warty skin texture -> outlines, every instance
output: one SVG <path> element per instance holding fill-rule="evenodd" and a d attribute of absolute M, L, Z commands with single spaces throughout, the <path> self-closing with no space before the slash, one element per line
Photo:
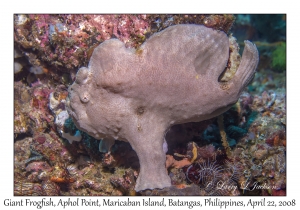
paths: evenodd
<path fill-rule="evenodd" d="M 111 39 L 104 42 L 95 49 L 89 62 L 89 66 L 80 68 L 76 76 L 76 80 L 69 88 L 69 112 L 78 128 L 98 139 L 104 138 L 128 141 L 139 157 L 140 165 L 140 170 L 135 189 L 137 191 L 171 186 L 171 182 L 165 167 L 166 156 L 163 150 L 164 135 L 173 124 L 201 121 L 214 117 L 228 110 L 238 99 L 243 89 L 253 77 L 258 63 L 258 52 L 255 45 L 245 40 L 245 47 L 240 65 L 234 77 L 226 83 L 219 83 L 218 78 L 227 65 L 229 54 L 229 41 L 227 36 L 224 32 L 218 31 L 198 25 L 176 25 L 168 28 L 152 36 L 138 50 L 125 48 L 125 44 L 116 39 Z"/>

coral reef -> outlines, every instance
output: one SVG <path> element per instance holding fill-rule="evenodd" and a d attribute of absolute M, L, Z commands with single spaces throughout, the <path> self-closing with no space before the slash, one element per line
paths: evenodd
<path fill-rule="evenodd" d="M 169 26 L 185 23 L 190 23 L 203 24 L 211 28 L 224 31 L 227 33 L 232 26 L 235 19 L 233 15 L 120 15 L 95 15 L 91 14 L 77 15 L 31 14 L 32 15 L 20 14 L 14 15 L 15 41 L 22 52 L 32 66 L 42 72 L 50 66 L 60 71 L 69 71 L 72 69 L 77 68 L 87 63 L 95 47 L 105 40 L 115 37 L 125 43 L 127 47 L 138 47 L 150 36 L 154 33 L 164 29 Z M 17 62 L 15 71 L 18 72 L 21 67 Z"/>
<path fill-rule="evenodd" d="M 123 43 L 115 39 L 107 40 L 94 49 L 88 68 L 84 67 L 80 68 L 76 76 L 75 82 L 69 87 L 69 112 L 77 127 L 97 139 L 105 138 L 129 141 L 131 145 L 138 155 L 141 167 L 136 186 L 136 191 L 147 189 L 161 188 L 170 186 L 170 180 L 165 171 L 165 155 L 162 147 L 166 130 L 174 124 L 205 120 L 216 116 L 226 111 L 237 101 L 240 94 L 252 78 L 255 72 L 258 62 L 258 52 L 255 46 L 250 41 L 245 41 L 246 46 L 243 53 L 242 59 L 236 74 L 228 81 L 219 83 L 218 79 L 226 66 L 229 58 L 229 39 L 226 34 L 203 26 L 193 25 L 176 25 L 168 28 L 152 36 L 136 51 L 126 49 Z M 167 52 L 172 56 L 164 57 Z M 210 89 L 205 88 L 210 85 Z M 150 162 L 149 159 L 156 160 Z"/>
<path fill-rule="evenodd" d="M 114 36 L 127 43 L 137 39 L 142 39 L 148 26 L 148 23 L 145 15 L 49 15 L 37 14 L 23 15 L 15 15 L 15 40 L 24 51 L 25 56 L 28 58 L 31 65 L 39 66 L 44 62 L 48 63 L 62 70 L 64 68 L 71 69 L 79 66 L 86 61 L 90 50 L 101 41 L 108 39 Z M 37 53 L 36 53 L 26 49 L 34 48 Z"/>
<path fill-rule="evenodd" d="M 286 120 L 285 15 L 269 15 L 265 16 L 253 15 L 205 15 L 181 14 L 119 15 L 69 15 L 15 14 L 14 32 L 14 196 L 41 196 L 58 195 L 62 196 L 157 195 L 263 195 L 281 196 L 286 195 L 286 154 L 287 137 L 286 130 Z M 67 88 L 75 81 L 78 67 L 87 65 L 95 49 L 103 42 L 115 37 L 125 44 L 126 49 L 133 52 L 138 56 L 143 56 L 142 45 L 158 32 L 177 24 L 197 24 L 225 32 L 228 36 L 229 44 L 228 60 L 218 81 L 225 83 L 222 87 L 226 89 L 226 82 L 233 78 L 242 62 L 239 53 L 239 45 L 242 49 L 246 46 L 241 41 L 247 39 L 253 41 L 259 50 L 260 61 L 253 82 L 249 84 L 241 94 L 236 104 L 223 114 L 223 128 L 218 122 L 217 117 L 202 121 L 174 125 L 169 127 L 162 142 L 162 150 L 166 157 L 163 167 L 171 182 L 171 186 L 161 189 L 145 190 L 136 192 L 135 188 L 141 170 L 138 156 L 128 142 L 104 139 L 98 140 L 77 128 L 66 109 Z M 137 115 L 141 118 L 149 109 L 137 109 Z M 232 153 L 228 155 L 223 144 L 226 136 L 227 145 Z M 152 129 L 139 124 L 136 129 L 148 130 Z M 269 31 L 264 30 L 266 24 L 272 26 Z M 175 99 L 181 90 L 176 88 Z M 184 107 L 184 100 L 176 99 Z M 223 189 L 216 189 L 223 183 Z M 206 185 L 211 180 L 213 185 Z M 160 166 L 156 165 L 154 170 Z"/>

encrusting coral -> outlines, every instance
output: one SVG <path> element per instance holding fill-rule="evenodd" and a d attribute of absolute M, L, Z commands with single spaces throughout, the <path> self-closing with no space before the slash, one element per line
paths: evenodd
<path fill-rule="evenodd" d="M 230 44 L 228 36 L 223 32 L 215 30 L 199 25 L 182 25 L 171 26 L 152 36 L 142 45 L 137 50 L 126 48 L 123 42 L 116 39 L 107 40 L 94 49 L 88 68 L 84 67 L 80 68 L 76 76 L 76 80 L 69 88 L 69 113 L 77 127 L 98 139 L 104 138 L 128 141 L 136 152 L 140 162 L 140 170 L 135 189 L 137 191 L 171 186 L 171 182 L 165 167 L 166 154 L 163 150 L 164 137 L 168 129 L 175 124 L 201 121 L 217 116 L 226 111 L 237 101 L 241 93 L 253 77 L 259 60 L 256 46 L 245 40 L 245 47 L 240 64 L 235 74 L 227 82 L 219 82 L 220 77 L 229 62 L 230 52 Z"/>

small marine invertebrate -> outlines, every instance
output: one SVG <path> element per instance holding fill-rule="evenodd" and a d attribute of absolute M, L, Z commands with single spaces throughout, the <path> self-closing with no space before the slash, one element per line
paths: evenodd
<path fill-rule="evenodd" d="M 216 162 L 211 163 L 210 161 L 206 162 L 202 163 L 204 164 L 198 164 L 192 165 L 187 168 L 186 175 L 187 179 L 191 182 L 195 182 L 200 185 L 204 188 L 208 187 L 206 186 L 206 185 L 210 183 L 215 183 L 221 176 L 221 171 L 224 170 L 220 167 L 222 166 L 217 165 Z M 214 185 L 210 186 L 209 187 L 210 188 Z M 192 178 L 189 177 L 193 176 L 192 177 Z"/>
<path fill-rule="evenodd" d="M 68 168 L 64 167 L 60 168 L 62 167 L 56 167 L 54 168 L 58 170 L 55 170 L 50 178 L 50 181 L 57 183 L 70 183 L 75 182 L 75 180 L 69 172 Z"/>
<path fill-rule="evenodd" d="M 226 172 L 228 177 L 227 178 L 227 183 L 229 184 L 234 182 L 238 183 L 243 173 L 242 173 L 243 171 L 242 170 L 243 168 L 241 164 L 235 160 L 230 160 L 232 161 L 226 160 L 225 161 L 225 166 L 226 164 L 225 172 Z"/>
<path fill-rule="evenodd" d="M 255 46 L 250 41 L 245 41 L 245 46 L 241 62 L 237 71 L 226 83 L 226 89 L 222 88 L 219 78 L 228 63 L 229 55 L 229 38 L 225 33 L 198 25 L 176 25 L 168 28 L 152 36 L 138 49 L 139 53 L 131 49 L 125 48 L 125 44 L 116 39 L 107 40 L 94 49 L 88 68 L 82 66 L 77 73 L 75 82 L 69 88 L 69 113 L 77 127 L 86 132 L 97 139 L 107 138 L 128 141 L 136 152 L 140 162 L 140 171 L 135 188 L 136 191 L 147 189 L 170 187 L 171 183 L 165 169 L 165 154 L 163 150 L 164 136 L 169 127 L 175 124 L 190 122 L 201 121 L 217 116 L 230 108 L 238 99 L 240 94 L 253 77 L 258 61 L 258 52 Z M 84 100 L 85 93 L 89 93 L 89 100 Z"/>
<path fill-rule="evenodd" d="M 186 178 L 189 182 L 197 184 L 201 190 L 203 195 L 234 195 L 239 192 L 236 190 L 239 180 L 241 176 L 241 166 L 238 162 L 225 160 L 223 165 L 218 164 L 217 160 L 211 161 L 208 159 L 202 163 L 195 163 L 186 168 L 185 175 L 186 173 Z M 230 186 L 230 188 L 227 187 Z"/>
<path fill-rule="evenodd" d="M 224 146 L 227 156 L 231 156 L 231 150 L 229 144 L 227 140 L 226 133 L 224 129 L 223 116 L 224 115 L 219 115 L 218 118 L 218 123 L 221 137 L 223 148 Z"/>

